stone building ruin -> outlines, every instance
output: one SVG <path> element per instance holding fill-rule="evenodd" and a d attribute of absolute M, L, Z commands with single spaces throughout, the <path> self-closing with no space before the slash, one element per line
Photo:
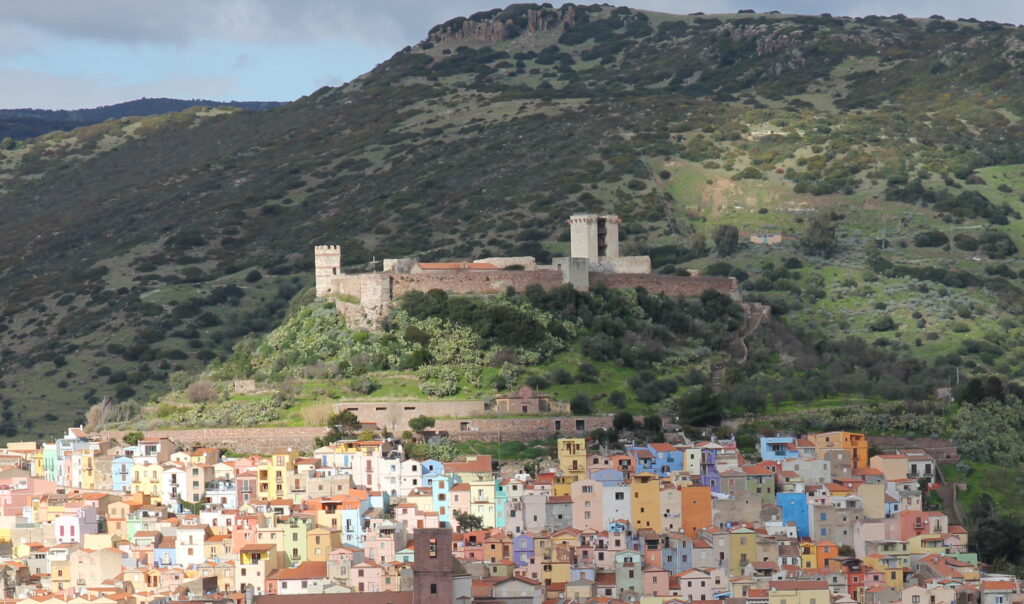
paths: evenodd
<path fill-rule="evenodd" d="M 551 264 L 539 264 L 534 257 L 494 257 L 465 262 L 424 263 L 414 258 L 384 259 L 381 272 L 344 273 L 342 269 L 342 251 L 338 245 L 323 245 L 314 247 L 316 298 L 333 298 L 338 309 L 352 327 L 376 329 L 389 312 L 395 299 L 410 291 L 426 291 L 438 289 L 454 294 L 501 294 L 509 288 L 523 292 L 530 284 L 550 288 L 567 284 L 583 292 L 600 283 L 610 288 L 643 287 L 651 292 L 675 296 L 698 296 L 706 290 L 714 290 L 740 300 L 736 279 L 729 277 L 696 277 L 652 274 L 650 256 L 621 256 L 619 244 L 619 217 L 614 215 L 577 214 L 570 216 L 570 256 L 552 259 Z"/>

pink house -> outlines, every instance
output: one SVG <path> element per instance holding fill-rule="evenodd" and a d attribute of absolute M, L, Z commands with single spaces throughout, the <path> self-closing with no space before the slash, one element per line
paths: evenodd
<path fill-rule="evenodd" d="M 695 568 L 677 574 L 672 577 L 672 583 L 670 595 L 678 595 L 689 601 L 702 600 L 713 600 L 716 593 L 729 590 L 730 585 L 725 569 L 711 568 L 699 569 Z"/>
<path fill-rule="evenodd" d="M 667 570 L 655 567 L 648 567 L 643 570 L 643 580 L 644 582 L 643 593 L 649 595 L 672 595 L 669 590 L 670 574 Z"/>
<path fill-rule="evenodd" d="M 590 529 L 598 531 L 605 529 L 603 509 L 603 484 L 597 481 L 589 479 L 581 479 L 571 484 L 572 516 L 573 526 L 582 529 Z"/>
<path fill-rule="evenodd" d="M 349 586 L 353 591 L 363 593 L 377 593 L 383 591 L 383 580 L 384 570 L 380 565 L 373 561 L 366 560 L 352 565 L 349 579 L 350 583 Z"/>

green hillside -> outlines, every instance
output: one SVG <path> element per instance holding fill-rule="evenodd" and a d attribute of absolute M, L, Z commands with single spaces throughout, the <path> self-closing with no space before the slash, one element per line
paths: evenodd
<path fill-rule="evenodd" d="M 312 282 L 311 245 L 340 243 L 346 267 L 365 269 L 371 259 L 417 254 L 422 260 L 528 254 L 544 258 L 567 251 L 566 216 L 579 210 L 618 213 L 623 219 L 624 253 L 650 253 L 660 273 L 695 269 L 742 278 L 745 298 L 770 302 L 779 321 L 759 334 L 750 363 L 724 373 L 723 384 L 746 383 L 754 403 L 845 394 L 895 399 L 926 396 L 959 367 L 964 375 L 1019 377 L 1022 334 L 1019 326 L 1024 166 L 1022 143 L 1024 33 L 999 23 L 894 17 L 849 18 L 760 14 L 674 16 L 608 7 L 516 5 L 436 26 L 422 44 L 406 49 L 349 85 L 322 90 L 263 113 L 210 109 L 104 123 L 25 141 L 0 152 L 0 433 L 35 438 L 60 430 L 105 396 L 144 403 L 168 390 L 168 376 L 194 374 L 211 361 L 227 359 L 238 340 L 279 326 L 294 295 Z M 784 235 L 775 247 L 748 243 L 749 235 Z"/>

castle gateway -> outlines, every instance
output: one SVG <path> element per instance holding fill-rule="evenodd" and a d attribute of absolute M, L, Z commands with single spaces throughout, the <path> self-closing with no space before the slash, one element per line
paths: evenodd
<path fill-rule="evenodd" d="M 642 287 L 651 292 L 674 296 L 698 296 L 706 290 L 713 290 L 739 300 L 738 284 L 732 277 L 689 277 L 651 274 L 650 256 L 619 256 L 619 217 L 614 215 L 574 214 L 569 219 L 571 241 L 569 257 L 554 258 L 549 265 L 538 264 L 534 257 L 494 257 L 465 262 L 423 263 L 414 258 L 385 259 L 382 272 L 358 273 L 342 273 L 341 248 L 335 245 L 316 246 L 314 250 L 316 297 L 335 298 L 336 305 L 353 327 L 376 328 L 389 311 L 394 300 L 409 291 L 426 291 L 438 289 L 454 294 L 499 294 L 510 288 L 521 292 L 532 284 L 550 288 L 567 284 L 584 292 L 597 283 L 612 288 L 629 288 Z"/>

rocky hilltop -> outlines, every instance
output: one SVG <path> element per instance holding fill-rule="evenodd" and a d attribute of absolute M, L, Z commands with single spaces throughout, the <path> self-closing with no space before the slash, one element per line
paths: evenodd
<path fill-rule="evenodd" d="M 450 20 L 431 29 L 427 38 L 428 44 L 445 44 L 453 42 L 501 42 L 542 32 L 555 32 L 559 34 L 572 29 L 576 21 L 576 6 L 567 4 L 558 9 L 533 5 L 512 5 L 506 9 L 496 9 L 477 13 L 469 17 L 461 17 Z"/>

